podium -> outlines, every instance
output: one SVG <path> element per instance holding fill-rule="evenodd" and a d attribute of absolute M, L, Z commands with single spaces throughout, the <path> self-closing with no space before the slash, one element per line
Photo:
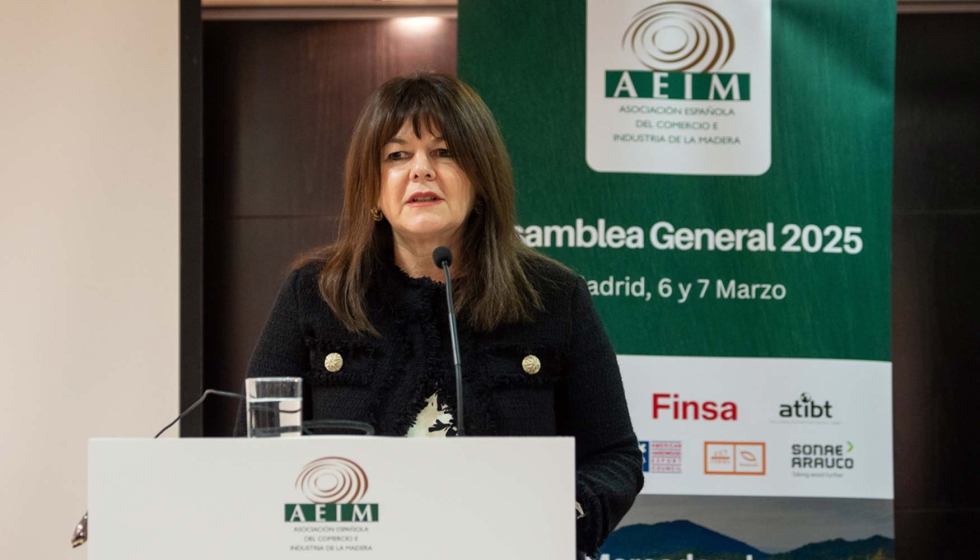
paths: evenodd
<path fill-rule="evenodd" d="M 89 560 L 255 559 L 426 560 L 441 558 L 476 560 L 506 559 L 569 560 L 575 558 L 575 495 L 574 440 L 570 438 L 406 438 L 317 436 L 311 437 L 247 439 L 91 439 L 88 447 Z"/>

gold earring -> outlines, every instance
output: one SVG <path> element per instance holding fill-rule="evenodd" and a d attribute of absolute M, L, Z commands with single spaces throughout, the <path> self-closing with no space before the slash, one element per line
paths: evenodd
<path fill-rule="evenodd" d="M 379 207 L 375 207 L 370 210 L 370 214 L 374 221 L 379 222 L 383 219 L 383 214 Z"/>

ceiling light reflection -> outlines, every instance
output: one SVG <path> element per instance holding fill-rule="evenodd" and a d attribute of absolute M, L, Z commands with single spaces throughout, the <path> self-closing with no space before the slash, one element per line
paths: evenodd
<path fill-rule="evenodd" d="M 407 34 L 414 34 L 419 35 L 431 33 L 440 27 L 442 23 L 442 18 L 429 16 L 427 17 L 405 17 L 393 18 L 393 23 L 396 29 Z"/>

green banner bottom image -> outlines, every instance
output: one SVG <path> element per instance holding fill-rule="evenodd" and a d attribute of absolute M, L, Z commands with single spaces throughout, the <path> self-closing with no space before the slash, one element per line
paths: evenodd
<path fill-rule="evenodd" d="M 713 496 L 663 496 L 641 495 L 618 529 L 612 533 L 601 549 L 598 560 L 895 560 L 893 501 L 889 500 Z"/>

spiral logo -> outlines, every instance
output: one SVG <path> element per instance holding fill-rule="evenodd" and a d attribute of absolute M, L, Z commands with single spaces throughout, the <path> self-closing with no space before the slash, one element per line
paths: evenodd
<path fill-rule="evenodd" d="M 339 457 L 324 457 L 311 462 L 304 467 L 296 481 L 296 488 L 302 492 L 311 502 L 321 504 L 355 503 L 361 501 L 368 489 L 368 479 L 364 470 L 357 464 L 347 459 Z"/>
<path fill-rule="evenodd" d="M 668 1 L 653 5 L 637 13 L 623 36 L 623 49 L 630 48 L 642 64 L 655 71 L 704 73 L 719 69 L 726 64 L 734 52 L 735 40 L 731 27 L 723 17 L 712 9 L 697 3 L 682 1 Z"/>

